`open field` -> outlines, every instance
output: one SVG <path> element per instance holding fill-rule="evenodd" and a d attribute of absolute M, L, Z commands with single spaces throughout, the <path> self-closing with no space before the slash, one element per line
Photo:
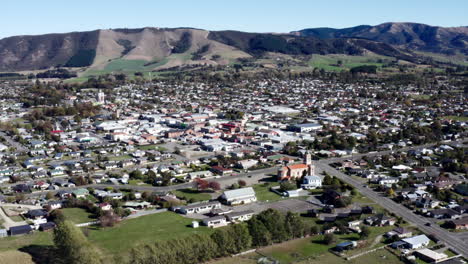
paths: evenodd
<path fill-rule="evenodd" d="M 255 253 L 248 254 L 241 256 L 230 258 L 226 258 L 211 262 L 209 264 L 252 264 L 257 263 L 257 260 L 265 256 L 278 261 L 282 264 L 290 264 L 294 263 L 307 264 L 336 264 L 341 263 L 346 264 L 370 263 L 393 264 L 398 264 L 403 263 L 398 258 L 388 251 L 384 249 L 373 252 L 348 261 L 329 252 L 329 248 L 333 247 L 321 243 L 322 236 L 318 236 L 314 238 L 307 238 L 290 241 L 260 249 Z M 341 235 L 339 241 L 346 240 L 348 235 Z"/>
<path fill-rule="evenodd" d="M 6 251 L 17 250 L 23 247 L 32 245 L 37 246 L 47 246 L 53 244 L 52 239 L 52 232 L 35 232 L 35 233 L 28 235 L 8 237 L 0 239 L 0 252 Z M 0 260 L 2 255 L 0 254 Z"/>
<path fill-rule="evenodd" d="M 196 229 L 189 227 L 192 221 L 191 219 L 179 215 L 171 212 L 165 212 L 132 219 L 126 220 L 114 227 L 110 228 L 90 227 L 89 240 L 102 249 L 105 253 L 114 254 L 124 253 L 134 246 L 141 243 L 148 243 L 157 241 L 173 239 L 194 234 L 211 233 L 212 229 L 205 227 L 200 227 Z"/>
<path fill-rule="evenodd" d="M 381 56 L 377 55 L 359 56 L 353 56 L 341 54 L 336 54 L 322 55 L 314 54 L 308 64 L 312 67 L 322 69 L 329 71 L 337 71 L 348 70 L 351 68 L 364 65 L 374 65 L 378 67 L 381 67 L 387 62 L 393 61 L 394 59 L 390 57 Z M 338 61 L 342 62 L 341 66 L 338 66 Z"/>
<path fill-rule="evenodd" d="M 282 196 L 279 195 L 271 191 L 270 192 L 270 187 L 278 186 L 280 184 L 276 182 L 271 182 L 269 183 L 265 183 L 257 184 L 252 186 L 256 194 L 258 200 L 261 201 L 275 201 L 283 199 Z"/>
<path fill-rule="evenodd" d="M 444 118 L 450 119 L 451 120 L 464 122 L 468 122 L 468 117 L 464 116 L 445 116 Z"/>
<path fill-rule="evenodd" d="M 173 191 L 173 192 L 178 198 L 186 200 L 191 200 L 195 202 L 203 201 L 207 201 L 211 199 L 211 195 L 209 193 L 199 192 L 198 190 L 192 189 L 184 189 L 180 190 Z"/>
<path fill-rule="evenodd" d="M 18 264 L 30 264 L 34 263 L 32 258 L 29 254 L 18 251 L 8 251 L 4 252 L 0 252 L 0 264 L 9 264 L 13 263 Z"/>
<path fill-rule="evenodd" d="M 67 219 L 77 224 L 90 222 L 96 220 L 91 213 L 88 213 L 85 209 L 77 208 L 64 208 L 66 209 L 61 209 L 66 219 Z"/>

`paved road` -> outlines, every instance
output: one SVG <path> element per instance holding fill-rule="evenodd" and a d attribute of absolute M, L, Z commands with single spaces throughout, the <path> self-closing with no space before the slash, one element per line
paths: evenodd
<path fill-rule="evenodd" d="M 432 234 L 459 253 L 467 257 L 468 255 L 468 247 L 461 239 L 454 234 L 447 231 L 436 225 L 426 226 L 425 225 L 428 221 L 424 217 L 416 215 L 412 211 L 388 198 L 381 195 L 366 187 L 363 187 L 363 184 L 357 180 L 352 178 L 330 166 L 324 162 L 318 162 L 317 165 L 318 169 L 326 172 L 352 185 L 364 195 L 373 200 L 378 204 L 389 211 L 392 212 L 401 217 L 408 222 L 416 225 L 419 229 L 428 234 Z"/>
<path fill-rule="evenodd" d="M 3 137 L 10 146 L 15 148 L 17 152 L 28 152 L 29 150 L 21 144 L 15 141 L 9 136 L 5 133 L 4 132 L 0 132 L 0 136 Z"/>

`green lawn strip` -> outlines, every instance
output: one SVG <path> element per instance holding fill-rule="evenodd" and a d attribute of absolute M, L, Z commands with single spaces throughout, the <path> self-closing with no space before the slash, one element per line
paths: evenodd
<path fill-rule="evenodd" d="M 195 229 L 189 226 L 193 220 L 171 212 L 165 212 L 123 221 L 115 227 L 110 228 L 90 227 L 89 240 L 98 246 L 106 252 L 110 254 L 119 254 L 128 252 L 132 248 L 139 244 L 150 243 L 157 241 L 161 241 L 174 239 L 195 234 L 211 233 L 213 229 L 202 227 Z"/>
<path fill-rule="evenodd" d="M 92 214 L 81 208 L 63 208 L 65 209 L 61 209 L 66 219 L 71 221 L 77 224 L 91 222 L 96 220 L 96 218 Z"/>
<path fill-rule="evenodd" d="M 112 161 L 119 161 L 131 159 L 133 158 L 129 155 L 121 155 L 119 156 L 115 156 L 109 157 L 109 160 Z"/>
<path fill-rule="evenodd" d="M 256 194 L 258 200 L 261 201 L 277 201 L 283 199 L 283 197 L 275 193 L 270 190 L 271 187 L 279 186 L 279 183 L 275 182 L 266 182 L 268 183 L 263 183 L 254 185 L 252 186 Z"/>
<path fill-rule="evenodd" d="M 37 231 L 32 234 L 19 236 L 11 236 L 3 238 L 0 238 L 0 252 L 11 250 L 17 250 L 23 247 L 28 246 L 48 246 L 53 245 L 52 238 L 52 232 L 37 232 Z"/>
<path fill-rule="evenodd" d="M 468 117 L 464 116 L 444 116 L 444 118 L 456 121 L 467 122 L 468 122 Z"/>
<path fill-rule="evenodd" d="M 208 193 L 201 192 L 195 189 L 183 189 L 174 191 L 173 192 L 178 198 L 183 199 L 188 201 L 191 200 L 194 202 L 203 201 L 207 201 L 211 199 L 211 195 Z"/>
<path fill-rule="evenodd" d="M 26 220 L 22 217 L 23 216 L 17 215 L 13 216 L 9 216 L 11 217 L 9 218 L 15 222 L 21 222 Z"/>

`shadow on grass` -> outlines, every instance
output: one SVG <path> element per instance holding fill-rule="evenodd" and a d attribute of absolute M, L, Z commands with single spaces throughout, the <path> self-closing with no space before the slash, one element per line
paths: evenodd
<path fill-rule="evenodd" d="M 19 251 L 32 255 L 31 256 L 34 263 L 62 263 L 59 258 L 57 254 L 57 252 L 53 246 L 35 245 L 31 245 L 20 248 Z"/>

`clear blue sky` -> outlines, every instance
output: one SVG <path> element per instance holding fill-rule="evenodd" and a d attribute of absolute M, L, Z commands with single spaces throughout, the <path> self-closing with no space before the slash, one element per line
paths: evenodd
<path fill-rule="evenodd" d="M 15 35 L 37 34 L 126 27 L 133 28 L 149 26 L 160 27 L 192 27 L 212 30 L 233 29 L 252 32 L 287 32 L 312 27 L 334 27 L 341 28 L 364 24 L 376 25 L 385 22 L 415 22 L 443 26 L 468 26 L 468 0 L 303 0 L 124 0 L 24 0 L 20 1 L 6 0 L 1 2 L 0 17 L 0 38 Z"/>

